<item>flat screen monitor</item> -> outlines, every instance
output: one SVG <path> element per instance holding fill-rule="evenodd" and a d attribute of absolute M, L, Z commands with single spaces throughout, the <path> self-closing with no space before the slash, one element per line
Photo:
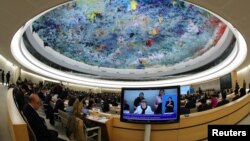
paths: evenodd
<path fill-rule="evenodd" d="M 139 123 L 143 124 L 160 123 L 172 123 L 179 122 L 180 116 L 179 112 L 180 106 L 180 87 L 178 86 L 167 86 L 169 87 L 145 88 L 122 88 L 121 98 L 121 111 L 120 120 L 123 122 Z"/>

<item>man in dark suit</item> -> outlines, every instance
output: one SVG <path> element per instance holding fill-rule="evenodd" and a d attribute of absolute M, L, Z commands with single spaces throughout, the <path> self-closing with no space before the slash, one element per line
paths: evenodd
<path fill-rule="evenodd" d="M 225 99 L 227 98 L 227 94 L 224 90 L 221 95 L 222 96 L 222 100 L 219 102 L 218 103 L 216 107 L 218 107 L 226 104 L 229 103 L 229 100 Z"/>
<path fill-rule="evenodd" d="M 209 106 L 207 103 L 207 100 L 204 98 L 200 100 L 201 103 L 202 104 L 197 107 L 197 112 L 199 112 L 211 109 L 212 108 L 210 104 Z"/>
<path fill-rule="evenodd" d="M 29 97 L 29 103 L 23 107 L 23 113 L 27 119 L 32 129 L 35 134 L 38 141 L 59 141 L 62 139 L 57 138 L 58 134 L 56 131 L 50 130 L 49 130 L 45 124 L 45 120 L 41 117 L 40 117 L 36 111 L 37 110 L 38 110 L 41 104 L 39 97 L 35 94 L 31 94 Z"/>
<path fill-rule="evenodd" d="M 61 111 L 65 111 L 65 109 L 64 102 L 66 98 L 65 96 L 59 96 L 56 102 L 54 109 L 54 113 L 58 113 L 58 109 L 63 110 Z"/>

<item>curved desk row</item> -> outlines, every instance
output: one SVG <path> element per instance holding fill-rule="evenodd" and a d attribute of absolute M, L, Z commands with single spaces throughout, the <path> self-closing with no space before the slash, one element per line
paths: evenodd
<path fill-rule="evenodd" d="M 151 130 L 150 141 L 167 141 L 165 140 L 174 141 L 193 141 L 202 140 L 207 138 L 207 131 L 208 125 L 215 124 L 219 125 L 223 124 L 232 125 L 236 124 L 246 116 L 250 113 L 250 94 L 248 94 L 243 97 L 237 100 L 223 106 L 209 110 L 201 112 L 192 113 L 187 117 L 181 115 L 179 123 L 165 124 L 151 124 Z M 145 125 L 121 122 L 119 115 L 110 115 L 109 120 L 103 122 L 106 126 L 108 132 L 109 140 L 112 141 L 143 141 L 144 139 Z M 101 115 L 102 113 L 98 113 Z"/>
<path fill-rule="evenodd" d="M 173 141 L 190 141 L 201 140 L 207 138 L 207 125 L 212 124 L 236 124 L 246 116 L 250 113 L 250 94 L 248 94 L 243 97 L 237 100 L 223 106 L 217 108 L 202 112 L 193 113 L 188 116 L 190 117 L 185 117 L 181 115 L 179 123 L 165 124 L 152 124 L 151 131 L 150 141 L 164 141 L 168 140 Z M 144 141 L 144 135 L 145 125 L 129 123 L 120 122 L 120 118 L 119 115 L 110 115 L 105 115 L 110 119 L 102 123 L 106 125 L 109 141 Z M 20 114 L 15 104 L 13 97 L 12 89 L 8 91 L 7 101 L 8 107 L 9 125 L 13 141 L 29 141 L 27 125 Z"/>
<path fill-rule="evenodd" d="M 250 94 L 248 94 L 243 97 L 237 100 L 223 106 L 206 111 L 194 113 L 190 114 L 188 118 L 181 115 L 179 123 L 165 124 L 151 124 L 151 136 L 150 141 L 167 141 L 165 140 L 174 141 L 192 141 L 206 139 L 207 137 L 207 129 L 209 124 L 228 124 L 232 125 L 236 124 L 246 116 L 250 113 Z M 144 133 L 145 125 L 136 124 L 120 122 L 119 116 L 113 116 L 112 121 L 112 132 L 110 141 L 118 141 L 116 140 L 123 141 L 144 141 Z"/>
<path fill-rule="evenodd" d="M 12 141 L 29 141 L 28 130 L 26 122 L 23 119 L 21 115 L 18 110 L 13 97 L 13 89 L 9 89 L 7 93 L 7 106 L 9 126 L 10 131 L 12 139 Z"/>

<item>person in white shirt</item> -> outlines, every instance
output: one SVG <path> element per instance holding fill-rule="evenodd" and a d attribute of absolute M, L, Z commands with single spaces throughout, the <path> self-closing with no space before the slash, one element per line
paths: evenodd
<path fill-rule="evenodd" d="M 136 110 L 133 112 L 136 114 L 154 114 L 154 113 L 151 108 L 151 107 L 147 105 L 147 103 L 145 99 L 143 99 L 140 104 L 142 105 L 137 106 Z"/>

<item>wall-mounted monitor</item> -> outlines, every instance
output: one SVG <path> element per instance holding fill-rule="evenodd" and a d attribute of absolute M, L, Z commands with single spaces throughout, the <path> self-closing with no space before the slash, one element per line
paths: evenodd
<path fill-rule="evenodd" d="M 121 104 L 121 112 L 120 119 L 122 122 L 143 123 L 141 124 L 162 123 L 170 123 L 179 122 L 180 114 L 179 115 L 180 101 L 180 87 L 178 86 L 168 86 L 170 87 L 166 87 L 138 88 L 122 88 L 121 99 L 122 97 Z"/>

